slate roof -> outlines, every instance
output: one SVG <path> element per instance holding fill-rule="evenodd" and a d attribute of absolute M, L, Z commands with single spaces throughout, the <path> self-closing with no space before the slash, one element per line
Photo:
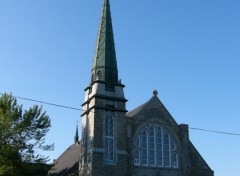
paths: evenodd
<path fill-rule="evenodd" d="M 153 91 L 153 96 L 145 103 L 141 105 L 129 112 L 127 114 L 128 117 L 133 118 L 141 111 L 146 107 L 152 102 L 156 100 L 159 101 L 162 106 L 163 106 L 160 100 L 158 99 L 157 94 L 158 94 L 156 90 Z"/>
<path fill-rule="evenodd" d="M 127 113 L 127 116 L 133 118 L 138 112 L 142 110 L 146 103 L 143 104 L 138 107 Z"/>
<path fill-rule="evenodd" d="M 152 98 L 149 99 L 151 100 L 149 100 L 145 103 L 139 106 L 126 114 L 128 117 L 133 118 L 142 110 L 146 107 L 153 101 L 157 98 L 158 101 L 160 101 L 155 94 Z"/>
<path fill-rule="evenodd" d="M 66 149 L 54 163 L 54 165 L 51 169 L 48 174 L 50 176 L 66 176 L 69 174 L 76 173 L 80 172 L 78 171 L 79 167 L 79 159 L 81 152 L 81 147 L 80 142 L 73 144 Z"/>

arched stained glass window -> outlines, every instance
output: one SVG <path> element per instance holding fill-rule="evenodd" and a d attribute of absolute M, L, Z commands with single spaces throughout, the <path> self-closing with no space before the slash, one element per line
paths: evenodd
<path fill-rule="evenodd" d="M 163 166 L 163 146 L 162 133 L 162 129 L 161 127 L 157 127 L 157 131 L 156 142 L 156 147 L 157 161 L 157 165 L 159 166 Z"/>
<path fill-rule="evenodd" d="M 162 167 L 179 168 L 179 161 L 178 156 L 177 147 L 174 141 L 174 140 L 168 132 L 159 125 L 155 124 L 149 124 L 151 125 L 146 125 L 141 131 L 136 138 L 134 142 L 135 146 L 134 151 L 134 163 L 137 167 L 137 165 L 143 166 Z"/>
<path fill-rule="evenodd" d="M 145 129 L 142 131 L 141 138 L 141 152 L 142 158 L 141 156 L 142 165 L 148 165 L 148 138 L 147 131 Z"/>
<path fill-rule="evenodd" d="M 107 115 L 104 120 L 105 134 L 105 160 L 108 161 L 113 161 L 114 159 L 114 120 L 112 116 L 111 115 Z"/>
<path fill-rule="evenodd" d="M 148 150 L 149 154 L 149 164 L 152 166 L 156 165 L 155 164 L 155 130 L 153 126 L 150 126 L 149 131 L 149 143 L 148 141 L 149 147 L 149 152 Z"/>

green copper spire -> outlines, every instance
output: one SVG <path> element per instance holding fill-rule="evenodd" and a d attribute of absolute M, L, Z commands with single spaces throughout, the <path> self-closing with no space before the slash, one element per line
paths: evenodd
<path fill-rule="evenodd" d="M 105 82 L 106 86 L 106 90 L 113 91 L 114 91 L 114 86 L 118 81 L 118 74 L 116 57 L 114 39 L 112 26 L 111 15 L 109 0 L 104 0 L 104 4 L 103 5 L 101 19 L 98 34 L 96 47 L 94 59 L 92 69 L 92 78 L 91 83 L 93 83 L 96 81 L 100 81 Z"/>

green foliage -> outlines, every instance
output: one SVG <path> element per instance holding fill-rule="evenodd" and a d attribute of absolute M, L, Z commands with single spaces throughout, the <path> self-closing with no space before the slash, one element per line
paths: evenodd
<path fill-rule="evenodd" d="M 23 175 L 22 172 L 31 163 L 44 163 L 48 161 L 48 157 L 40 156 L 37 151 L 46 151 L 53 150 L 54 146 L 53 144 L 49 145 L 45 145 L 45 137 L 51 126 L 51 122 L 46 112 L 42 112 L 42 107 L 34 106 L 27 110 L 23 111 L 22 105 L 18 105 L 16 99 L 10 95 L 5 94 L 0 97 L 0 176 L 9 175 L 7 176 L 16 175 Z"/>
<path fill-rule="evenodd" d="M 24 168 L 24 171 L 22 171 L 22 175 L 27 176 L 46 176 L 48 172 L 52 166 L 52 165 L 41 163 L 25 163 L 24 166 L 25 170 Z"/>

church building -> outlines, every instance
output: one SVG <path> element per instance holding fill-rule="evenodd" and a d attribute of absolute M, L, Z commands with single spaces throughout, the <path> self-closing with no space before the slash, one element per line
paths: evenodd
<path fill-rule="evenodd" d="M 82 105 L 83 109 L 82 117 L 82 137 L 80 142 L 75 141 L 78 148 L 72 146 L 67 152 L 74 153 L 70 150 L 79 151 L 74 158 L 78 158 L 78 170 L 74 173 L 80 176 L 213 176 L 214 173 L 191 142 L 189 138 L 189 129 L 187 124 L 178 124 L 167 110 L 158 97 L 158 92 L 154 90 L 151 98 L 146 102 L 129 112 L 125 109 L 127 100 L 124 95 L 124 85 L 119 78 L 117 64 L 111 16 L 109 0 L 104 0 L 103 5 L 94 58 L 91 70 L 90 84 L 85 90 L 85 98 Z M 57 172 L 53 172 L 49 175 L 65 175 Z M 61 171 L 55 165 L 55 170 Z M 61 157 L 57 161 L 61 164 Z M 65 155 L 65 159 L 69 156 Z M 69 163 L 68 169 L 71 164 Z"/>

